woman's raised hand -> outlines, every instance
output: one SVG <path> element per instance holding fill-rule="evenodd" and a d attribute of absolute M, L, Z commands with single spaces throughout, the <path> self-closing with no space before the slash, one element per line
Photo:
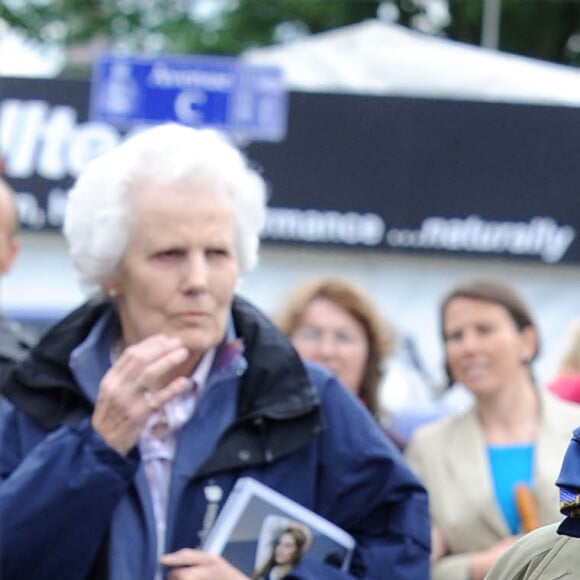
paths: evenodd
<path fill-rule="evenodd" d="M 169 401 L 186 390 L 189 385 L 188 377 L 178 375 L 178 369 L 188 358 L 189 352 L 179 339 L 158 334 L 147 338 L 126 348 L 102 379 L 92 418 L 93 427 L 109 445 L 121 454 L 126 455 L 135 446 L 150 415 L 158 410 Z"/>

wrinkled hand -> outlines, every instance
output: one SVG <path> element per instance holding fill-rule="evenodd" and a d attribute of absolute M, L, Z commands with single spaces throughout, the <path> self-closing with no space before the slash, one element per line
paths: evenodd
<path fill-rule="evenodd" d="M 183 549 L 176 552 L 162 556 L 161 563 L 165 566 L 169 568 L 167 576 L 168 580 L 250 580 L 246 576 L 220 556 L 193 549 Z"/>
<path fill-rule="evenodd" d="M 477 553 L 472 556 L 470 563 L 470 576 L 472 580 L 482 580 L 502 554 L 521 537 L 519 536 L 511 536 L 501 540 L 486 550 Z"/>
<path fill-rule="evenodd" d="M 149 416 L 188 387 L 188 378 L 181 376 L 175 378 L 176 368 L 188 358 L 189 352 L 179 339 L 161 335 L 154 335 L 125 349 L 119 358 L 104 376 L 100 384 L 98 396 L 92 418 L 93 427 L 109 445 L 121 454 L 126 455 L 136 444 Z"/>

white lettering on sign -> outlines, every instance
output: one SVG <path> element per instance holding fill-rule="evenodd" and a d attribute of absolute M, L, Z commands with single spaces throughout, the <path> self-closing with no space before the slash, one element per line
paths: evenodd
<path fill-rule="evenodd" d="M 382 242 L 385 230 L 383 219 L 379 215 L 372 213 L 361 214 L 354 212 L 343 213 L 336 211 L 303 210 L 284 208 L 269 208 L 263 237 L 267 239 L 327 243 L 342 243 L 350 245 L 360 244 L 368 246 L 376 246 Z"/>
<path fill-rule="evenodd" d="M 16 204 L 20 222 L 24 226 L 33 229 L 41 229 L 48 226 L 56 228 L 62 227 L 67 199 L 67 191 L 58 188 L 54 188 L 47 193 L 46 210 L 42 208 L 37 197 L 33 193 L 20 191 L 16 192 Z"/>
<path fill-rule="evenodd" d="M 48 193 L 47 200 L 47 207 L 46 216 L 48 224 L 54 227 L 61 227 L 64 221 L 64 217 L 67 200 L 67 192 L 61 189 L 55 188 Z"/>
<path fill-rule="evenodd" d="M 197 69 L 174 68 L 163 62 L 156 62 L 153 66 L 147 78 L 147 82 L 152 86 L 158 86 L 164 88 L 179 88 L 196 87 L 210 91 L 221 92 L 229 92 L 233 86 L 234 80 L 233 72 L 210 70 L 205 71 Z"/>
<path fill-rule="evenodd" d="M 76 110 L 69 106 L 51 106 L 46 101 L 9 99 L 0 102 L 0 152 L 4 158 L 6 176 L 17 178 L 28 178 L 36 174 L 48 180 L 57 180 L 77 176 L 90 160 L 115 146 L 122 138 L 115 128 L 110 125 L 99 122 L 78 123 Z"/>
<path fill-rule="evenodd" d="M 189 89 L 179 93 L 176 98 L 174 106 L 176 117 L 182 122 L 194 125 L 200 125 L 203 119 L 203 115 L 197 108 L 201 108 L 206 104 L 207 98 L 206 94 L 203 91 L 195 89 Z"/>
<path fill-rule="evenodd" d="M 42 134 L 45 120 L 50 110 L 49 104 L 43 101 L 34 100 L 28 101 L 22 101 L 9 99 L 2 102 L 0 113 L 0 149 L 6 165 L 5 169 L 7 174 L 18 178 L 31 176 L 37 168 L 37 162 L 39 146 L 39 138 Z"/>
<path fill-rule="evenodd" d="M 547 263 L 555 263 L 560 261 L 569 249 L 576 236 L 576 229 L 569 225 L 558 225 L 552 217 L 541 216 L 532 218 L 529 222 L 487 221 L 474 214 L 465 218 L 428 217 L 424 219 L 419 229 L 392 229 L 387 232 L 386 241 L 392 248 L 404 248 L 491 253 L 505 253 L 515 255 L 523 255 L 538 256 Z"/>
<path fill-rule="evenodd" d="M 8 99 L 0 102 L 0 151 L 5 163 L 6 176 L 21 179 L 31 178 L 37 175 L 47 180 L 54 181 L 77 177 L 90 160 L 111 149 L 119 143 L 122 137 L 113 126 L 99 122 L 78 123 L 76 110 L 70 106 L 56 105 L 40 100 L 28 100 Z M 58 187 L 46 192 L 46 208 L 42 207 L 37 196 L 30 192 L 17 191 L 17 208 L 22 226 L 40 230 L 48 226 L 58 228 L 62 226 L 67 193 Z M 138 131 L 143 128 L 137 127 L 131 133 Z"/>
<path fill-rule="evenodd" d="M 16 204 L 17 210 L 21 224 L 30 228 L 37 229 L 43 229 L 46 225 L 46 214 L 43 208 L 39 204 L 37 197 L 33 194 L 28 192 L 17 192 L 16 197 Z"/>

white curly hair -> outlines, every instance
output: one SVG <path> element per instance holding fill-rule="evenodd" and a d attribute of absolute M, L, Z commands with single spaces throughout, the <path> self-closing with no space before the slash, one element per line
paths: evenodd
<path fill-rule="evenodd" d="M 235 215 L 236 227 L 236 252 L 241 273 L 254 269 L 258 259 L 259 236 L 265 222 L 266 210 L 266 184 L 259 172 L 251 167 L 245 156 L 222 135 L 210 129 L 197 129 L 171 123 L 141 131 L 110 151 L 92 161 L 79 176 L 69 193 L 63 228 L 70 254 L 82 284 L 91 296 L 103 295 L 103 283 L 114 272 L 121 262 L 132 234 L 131 196 L 127 195 L 136 183 L 149 182 L 161 185 L 177 183 L 208 184 L 224 195 L 222 201 L 231 205 Z M 194 196 L 199 188 L 191 187 Z"/>

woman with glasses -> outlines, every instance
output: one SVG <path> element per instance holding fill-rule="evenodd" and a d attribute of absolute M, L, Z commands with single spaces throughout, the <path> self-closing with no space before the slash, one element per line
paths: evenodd
<path fill-rule="evenodd" d="M 309 549 L 312 542 L 312 534 L 306 526 L 297 522 L 290 522 L 279 531 L 273 543 L 272 549 L 267 561 L 256 570 L 252 576 L 252 580 L 280 580 L 290 574 L 295 567 Z"/>
<path fill-rule="evenodd" d="M 363 289 L 352 283 L 338 278 L 322 278 L 308 281 L 298 286 L 289 296 L 276 319 L 277 324 L 290 338 L 293 345 L 303 359 L 319 363 L 333 372 L 342 384 L 350 390 L 366 407 L 387 432 L 395 444 L 401 449 L 404 445 L 403 439 L 388 427 L 389 416 L 379 407 L 378 390 L 385 371 L 384 360 L 393 354 L 396 343 L 396 332 L 379 312 L 372 299 Z"/>

